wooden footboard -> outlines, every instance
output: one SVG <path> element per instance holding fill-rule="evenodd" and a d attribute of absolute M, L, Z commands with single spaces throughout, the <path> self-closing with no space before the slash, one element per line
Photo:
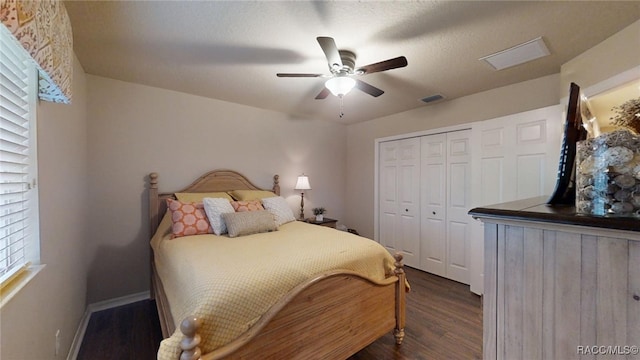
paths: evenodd
<path fill-rule="evenodd" d="M 405 276 L 401 262 L 402 256 L 398 254 L 396 258 L 396 276 L 389 278 L 385 283 L 377 283 L 351 272 L 334 272 L 321 275 L 310 281 L 297 287 L 286 297 L 279 302 L 248 331 L 233 342 L 208 354 L 202 355 L 199 348 L 200 337 L 197 333 L 200 322 L 196 317 L 188 317 L 181 323 L 181 330 L 185 336 L 181 344 L 183 352 L 180 360 L 249 359 L 255 358 L 296 359 L 345 359 L 362 349 L 393 329 L 397 344 L 401 344 L 404 336 L 405 314 Z"/>

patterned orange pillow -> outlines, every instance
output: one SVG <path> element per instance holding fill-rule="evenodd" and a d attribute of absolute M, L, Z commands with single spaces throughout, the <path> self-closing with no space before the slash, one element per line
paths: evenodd
<path fill-rule="evenodd" d="M 231 201 L 231 204 L 235 211 L 235 212 L 239 212 L 254 211 L 264 210 L 264 208 L 261 203 L 261 200 L 250 200 L 248 201 Z"/>
<path fill-rule="evenodd" d="M 177 237 L 193 235 L 213 233 L 213 230 L 209 222 L 205 212 L 204 207 L 202 202 L 195 203 L 191 202 L 183 202 L 171 199 L 167 199 L 167 205 L 172 217 L 172 239 Z"/>

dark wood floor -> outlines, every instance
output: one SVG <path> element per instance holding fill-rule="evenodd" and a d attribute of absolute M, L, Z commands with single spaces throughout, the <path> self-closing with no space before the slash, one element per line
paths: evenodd
<path fill-rule="evenodd" d="M 482 318 L 480 297 L 471 293 L 468 286 L 417 270 L 406 267 L 407 275 L 412 288 L 407 297 L 407 318 L 405 339 L 402 345 L 397 348 L 392 334 L 386 335 L 350 358 L 350 360 L 411 360 L 434 359 L 482 359 Z M 154 302 L 150 301 L 143 301 L 116 308 L 97 312 L 92 315 L 77 359 L 82 360 L 86 359 L 96 360 L 155 359 L 157 349 L 162 338 Z"/>
<path fill-rule="evenodd" d="M 157 350 L 162 339 L 162 334 L 154 301 L 147 300 L 93 313 L 88 324 L 83 341 L 78 354 L 77 360 L 124 360 L 128 359 L 147 360 L 156 359 Z"/>

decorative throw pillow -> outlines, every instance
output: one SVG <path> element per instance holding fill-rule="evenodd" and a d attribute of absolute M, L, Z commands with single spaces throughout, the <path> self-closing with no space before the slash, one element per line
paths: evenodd
<path fill-rule="evenodd" d="M 207 193 L 175 193 L 176 198 L 180 201 L 185 202 L 201 202 L 205 198 L 222 198 L 226 199 L 230 201 L 234 199 L 230 195 L 225 192 L 209 192 Z"/>
<path fill-rule="evenodd" d="M 262 205 L 260 200 L 251 200 L 249 201 L 231 201 L 231 205 L 233 208 L 235 212 L 240 212 L 255 211 L 264 210 L 264 207 Z"/>
<path fill-rule="evenodd" d="M 292 210 L 286 201 L 283 197 L 278 196 L 276 197 L 262 198 L 262 204 L 266 210 L 270 212 L 274 216 L 275 222 L 278 227 L 286 223 L 291 222 L 296 220 Z"/>
<path fill-rule="evenodd" d="M 231 204 L 229 200 L 222 198 L 203 198 L 203 206 L 214 233 L 217 235 L 225 234 L 227 231 L 226 225 L 222 217 L 222 214 L 227 213 L 234 213 L 235 211 Z"/>
<path fill-rule="evenodd" d="M 234 190 L 227 193 L 232 196 L 236 200 L 259 200 L 266 197 L 272 197 L 277 195 L 271 191 L 261 190 Z"/>
<path fill-rule="evenodd" d="M 227 213 L 221 214 L 227 226 L 229 237 L 234 237 L 273 231 L 277 230 L 272 214 L 264 210 L 259 211 Z"/>
<path fill-rule="evenodd" d="M 202 203 L 187 202 L 183 202 L 171 199 L 167 199 L 167 204 L 168 208 L 171 213 L 172 223 L 172 239 L 177 237 L 202 234 L 207 234 L 213 232 L 208 220 Z"/>

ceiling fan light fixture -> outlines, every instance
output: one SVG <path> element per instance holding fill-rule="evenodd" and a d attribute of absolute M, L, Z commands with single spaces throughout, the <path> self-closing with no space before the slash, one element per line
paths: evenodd
<path fill-rule="evenodd" d="M 337 76 L 330 79 L 325 82 L 325 87 L 330 90 L 333 95 L 340 97 L 345 95 L 354 88 L 356 84 L 355 80 L 349 77 L 345 76 Z"/>

